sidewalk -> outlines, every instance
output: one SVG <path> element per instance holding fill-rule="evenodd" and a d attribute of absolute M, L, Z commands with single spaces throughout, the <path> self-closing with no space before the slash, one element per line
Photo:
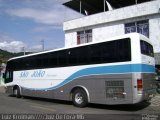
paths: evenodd
<path fill-rule="evenodd" d="M 160 106 L 160 94 L 157 93 L 155 97 L 151 99 L 151 106 Z"/>
<path fill-rule="evenodd" d="M 4 86 L 0 85 L 0 93 L 5 93 L 5 89 Z"/>

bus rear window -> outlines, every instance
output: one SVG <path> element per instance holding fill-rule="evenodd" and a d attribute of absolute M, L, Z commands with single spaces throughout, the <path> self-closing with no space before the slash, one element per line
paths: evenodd
<path fill-rule="evenodd" d="M 141 53 L 148 56 L 153 57 L 154 57 L 153 48 L 153 46 L 145 41 L 140 40 L 142 41 L 140 41 L 141 49 Z"/>

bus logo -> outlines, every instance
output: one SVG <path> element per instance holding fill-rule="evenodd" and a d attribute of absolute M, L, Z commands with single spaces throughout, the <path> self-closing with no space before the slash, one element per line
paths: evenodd
<path fill-rule="evenodd" d="M 24 78 L 28 77 L 29 73 L 30 72 L 24 71 L 20 73 L 20 77 L 23 78 Z"/>
<path fill-rule="evenodd" d="M 40 70 L 36 70 L 36 72 L 35 70 L 31 76 L 32 77 L 38 77 L 36 78 L 44 77 L 45 73 L 45 71 Z"/>

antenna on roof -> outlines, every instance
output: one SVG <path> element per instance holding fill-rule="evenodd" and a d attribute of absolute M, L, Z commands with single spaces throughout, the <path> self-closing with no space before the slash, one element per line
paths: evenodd
<path fill-rule="evenodd" d="M 109 11 L 112 10 L 113 10 L 113 9 L 110 3 L 106 0 L 106 3 Z"/>
<path fill-rule="evenodd" d="M 87 10 L 84 10 L 86 15 L 88 15 L 88 14 Z"/>

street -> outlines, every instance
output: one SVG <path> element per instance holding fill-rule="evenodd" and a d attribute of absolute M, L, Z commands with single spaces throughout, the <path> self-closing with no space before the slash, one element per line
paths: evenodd
<path fill-rule="evenodd" d="M 16 98 L 12 96 L 10 96 L 4 93 L 4 91 L 0 89 L 0 111 L 1 117 L 0 119 L 4 119 L 6 118 L 5 114 L 12 114 L 10 115 L 17 114 L 34 114 L 49 115 L 54 115 L 54 119 L 60 119 L 58 120 L 65 119 L 84 119 L 88 120 L 97 119 L 102 120 L 100 119 L 108 120 L 112 120 L 116 119 L 118 120 L 119 118 L 129 120 L 127 119 L 137 120 L 141 119 L 145 116 L 149 117 L 150 119 L 153 118 L 156 120 L 160 119 L 160 95 L 157 94 L 150 102 L 151 103 L 143 103 L 135 105 L 119 105 L 111 106 L 107 105 L 89 104 L 87 107 L 83 108 L 78 108 L 72 105 L 72 102 L 54 100 L 48 99 L 44 99 L 27 97 L 23 97 L 19 99 Z M 74 116 L 75 115 L 79 115 L 78 118 Z M 66 115 L 68 116 L 63 116 Z M 51 116 L 50 117 L 51 120 Z"/>

